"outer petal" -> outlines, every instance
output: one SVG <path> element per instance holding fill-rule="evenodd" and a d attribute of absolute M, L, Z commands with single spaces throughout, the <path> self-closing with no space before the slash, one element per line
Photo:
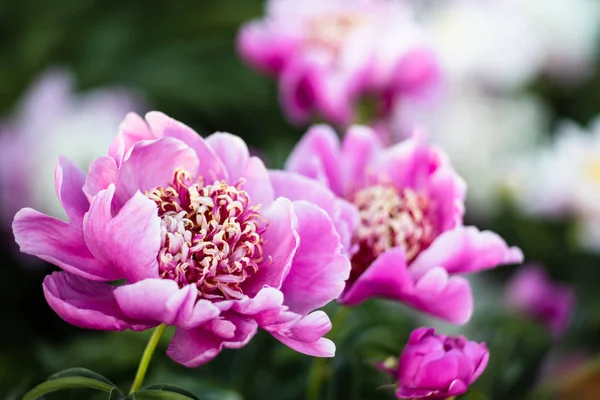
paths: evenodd
<path fill-rule="evenodd" d="M 108 284 L 88 280 L 63 272 L 55 272 L 44 279 L 43 288 L 46 299 L 51 307 L 56 311 L 59 316 L 69 323 L 76 326 L 89 329 L 112 330 L 124 330 L 128 328 L 136 330 L 148 329 L 151 325 L 135 323 L 125 316 L 118 306 L 113 293 L 116 287 Z"/>
<path fill-rule="evenodd" d="M 45 215 L 29 208 L 24 208 L 17 213 L 12 226 L 15 239 L 22 252 L 33 255 L 58 266 L 66 271 L 87 279 L 103 281 L 109 281 L 121 278 L 120 274 L 108 264 L 95 258 L 86 245 L 81 230 L 68 223 Z"/>
<path fill-rule="evenodd" d="M 90 165 L 89 170 L 83 189 L 84 192 L 89 200 L 93 197 L 100 191 L 108 188 L 110 184 L 118 182 L 118 168 L 117 163 L 113 158 L 106 156 L 102 157 L 99 157 L 93 160 Z"/>
<path fill-rule="evenodd" d="M 393 299 L 402 299 L 413 291 L 413 282 L 407 270 L 404 251 L 399 248 L 394 248 L 380 255 L 354 283 L 348 283 L 346 290 L 342 295 L 340 299 L 341 303 L 351 306 L 362 302 L 372 297 L 381 297 Z"/>
<path fill-rule="evenodd" d="M 152 140 L 158 138 L 150 129 L 142 117 L 135 113 L 128 113 L 119 128 L 120 131 L 111 144 L 109 148 L 108 155 L 114 159 L 119 166 L 124 156 L 136 142 L 144 140 Z"/>
<path fill-rule="evenodd" d="M 296 253 L 289 273 L 285 279 L 281 289 L 285 297 L 285 304 L 294 312 L 301 314 L 306 314 L 315 309 L 323 306 L 340 295 L 343 290 L 350 271 L 350 263 L 347 257 L 342 255 L 340 239 L 331 220 L 323 210 L 311 203 L 303 201 L 296 201 L 294 207 L 299 222 L 298 233 L 300 237 L 300 245 Z"/>
<path fill-rule="evenodd" d="M 343 141 L 341 153 L 342 151 L 341 167 L 343 178 L 343 193 L 348 197 L 366 185 L 365 176 L 369 164 L 382 147 L 379 139 L 373 130 L 368 127 L 355 125 L 349 128 Z"/>
<path fill-rule="evenodd" d="M 64 157 L 60 157 L 55 172 L 55 183 L 57 195 L 70 221 L 77 226 L 81 225 L 83 218 L 89 207 L 89 203 L 82 189 L 86 178 L 85 174 L 75 163 Z"/>
<path fill-rule="evenodd" d="M 99 259 L 112 266 L 121 274 L 119 278 L 123 277 L 132 283 L 142 279 L 158 277 L 158 267 L 157 256 L 161 245 L 160 221 L 155 203 L 138 192 L 132 197 L 113 218 L 111 213 L 113 196 L 115 188 L 112 184 L 108 189 L 101 191 L 92 201 L 90 208 L 84 219 L 84 237 L 90 251 Z"/>
<path fill-rule="evenodd" d="M 197 327 L 219 316 L 220 310 L 207 300 L 197 300 L 197 289 L 192 284 L 180 289 L 175 281 L 162 279 L 146 279 L 137 283 L 121 286 L 116 289 L 114 294 L 119 306 L 128 317 L 140 320 L 155 321 L 189 329 Z"/>
<path fill-rule="evenodd" d="M 265 218 L 268 224 L 267 228 L 263 235 L 264 240 L 263 249 L 263 260 L 259 266 L 258 272 L 249 279 L 244 282 L 244 292 L 251 297 L 255 296 L 264 286 L 268 286 L 276 288 L 280 288 L 291 267 L 293 258 L 299 245 L 300 239 L 297 231 L 298 221 L 291 202 L 287 199 L 283 198 L 278 198 L 262 214 Z"/>
<path fill-rule="evenodd" d="M 333 342 L 323 337 L 331 328 L 331 323 L 327 314 L 322 311 L 315 311 L 299 321 L 287 331 L 271 332 L 274 337 L 291 348 L 304 354 L 320 357 L 333 357 L 335 354 L 335 346 Z"/>
<path fill-rule="evenodd" d="M 443 233 L 434 241 L 430 247 L 419 255 L 411 265 L 411 274 L 418 278 L 435 266 L 442 266 L 449 274 L 472 272 L 495 267 L 499 265 L 523 262 L 523 255 L 521 250 L 515 247 L 508 247 L 505 241 L 496 234 L 490 231 L 480 231 L 474 227 L 460 227 Z"/>
<path fill-rule="evenodd" d="M 331 127 L 324 125 L 318 125 L 311 128 L 304 136 L 294 149 L 286 162 L 286 169 L 320 181 L 324 183 L 338 196 L 342 196 L 342 181 L 340 167 L 340 145 L 339 140 Z"/>
<path fill-rule="evenodd" d="M 274 198 L 273 189 L 269 180 L 268 172 L 264 164 L 259 158 L 250 156 L 249 151 L 244 141 L 239 137 L 226 133 L 215 133 L 206 138 L 206 143 L 222 161 L 226 168 L 229 179 L 229 183 L 232 184 L 243 178 L 245 182 L 243 189 L 247 191 L 253 204 L 265 207 L 271 204 Z"/>
<path fill-rule="evenodd" d="M 255 320 L 260 327 L 270 332 L 274 331 L 287 330 L 302 317 L 298 314 L 288 311 L 288 307 L 283 305 L 284 299 L 283 293 L 275 288 L 269 287 L 265 287 L 258 292 L 254 298 L 246 298 L 233 303 L 232 308 L 235 312 Z"/>
<path fill-rule="evenodd" d="M 200 137 L 195 131 L 186 125 L 157 111 L 146 113 L 146 119 L 153 133 L 158 137 L 169 137 L 177 139 L 183 142 L 196 152 L 199 163 L 198 169 L 196 170 L 197 174 L 208 179 L 227 179 L 227 173 L 223 164 L 219 158 L 213 151 L 205 140 Z"/>
<path fill-rule="evenodd" d="M 216 324 L 189 330 L 177 329 L 172 341 L 169 346 L 167 353 L 172 359 L 181 364 L 188 367 L 196 367 L 213 359 L 224 348 L 240 348 L 246 345 L 256 333 L 257 325 L 255 321 L 238 317 L 232 314 L 227 314 L 225 320 L 232 324 L 225 324 L 230 328 L 225 330 L 221 329 L 225 326 Z M 219 336 L 219 333 L 226 336 L 226 337 Z M 233 323 L 234 329 L 230 329 Z"/>

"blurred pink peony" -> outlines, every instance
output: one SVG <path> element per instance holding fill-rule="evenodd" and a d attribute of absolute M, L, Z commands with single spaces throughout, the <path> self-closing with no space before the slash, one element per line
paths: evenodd
<path fill-rule="evenodd" d="M 81 94 L 74 93 L 73 76 L 66 70 L 50 70 L 41 75 L 31 86 L 18 106 L 15 115 L 8 120 L 3 121 L 0 127 L 0 207 L 3 225 L 8 230 L 15 213 L 22 207 L 29 206 L 55 217 L 65 217 L 64 211 L 56 197 L 47 195 L 53 191 L 53 170 L 59 155 L 66 155 L 85 169 L 93 159 L 105 153 L 113 138 L 114 134 L 127 112 L 140 109 L 142 105 L 138 96 L 123 89 L 112 88 L 100 89 Z"/>
<path fill-rule="evenodd" d="M 340 239 L 329 217 L 322 209 L 308 202 L 276 198 L 267 170 L 258 158 L 250 156 L 245 143 L 239 137 L 218 132 L 204 139 L 187 126 L 160 113 L 150 112 L 145 121 L 135 114 L 128 114 L 107 155 L 94 160 L 87 175 L 66 158 L 61 158 L 56 171 L 56 191 L 70 222 L 52 218 L 29 208 L 18 211 L 13 224 L 14 233 L 21 250 L 55 264 L 64 270 L 45 277 L 43 288 L 48 303 L 67 322 L 83 328 L 110 330 L 143 330 L 162 323 L 178 327 L 167 353 L 176 361 L 191 368 L 213 359 L 223 348 L 240 348 L 250 341 L 259 326 L 291 348 L 309 355 L 331 357 L 335 350 L 334 343 L 322 337 L 332 327 L 328 316 L 323 311 L 313 311 L 339 296 L 349 273 L 349 261 L 341 253 Z"/>
<path fill-rule="evenodd" d="M 242 27 L 238 39 L 238 49 L 243 59 L 251 66 L 278 79 L 280 87 L 280 99 L 286 113 L 291 120 L 298 123 L 306 122 L 312 117 L 318 116 L 336 125 L 345 125 L 356 121 L 358 117 L 356 109 L 362 101 L 375 101 L 376 113 L 384 113 L 399 99 L 406 97 L 429 97 L 438 90 L 439 76 L 437 62 L 423 34 L 413 18 L 407 4 L 386 0 L 269 0 L 265 18 L 251 22 Z"/>
<path fill-rule="evenodd" d="M 403 350 L 398 361 L 397 369 L 388 370 L 398 381 L 397 386 L 396 397 L 402 399 L 447 399 L 465 393 L 470 385 L 477 380 L 486 368 L 489 358 L 489 352 L 485 344 L 468 341 L 464 336 L 452 337 L 436 334 L 433 328 L 421 327 L 412 332 L 409 341 Z"/>
<path fill-rule="evenodd" d="M 505 295 L 505 300 L 508 307 L 546 325 L 552 334 L 556 336 L 562 334 L 567 328 L 574 305 L 575 299 L 575 292 L 570 286 L 553 282 L 541 266 L 529 264 L 520 268 L 508 282 Z"/>
<path fill-rule="evenodd" d="M 501 264 L 521 262 L 524 257 L 518 248 L 510 247 L 495 233 L 463 225 L 465 185 L 449 164 L 444 154 L 438 149 L 425 143 L 421 138 L 415 137 L 383 150 L 374 132 L 367 127 L 353 126 L 348 130 L 342 144 L 331 128 L 322 125 L 311 128 L 287 160 L 286 169 L 313 179 L 328 187 L 338 196 L 355 205 L 359 212 L 357 228 L 348 233 L 347 252 L 351 255 L 352 271 L 340 300 L 347 305 L 353 305 L 375 296 L 397 300 L 424 312 L 460 325 L 470 319 L 473 303 L 469 281 L 457 275 L 496 267 Z M 308 198 L 315 203 L 320 204 L 296 175 L 291 173 L 274 181 L 275 192 L 295 200 Z M 330 213 L 338 225 L 350 230 L 355 225 L 351 212 L 341 212 L 339 206 L 337 212 Z M 339 235 L 346 236 L 345 230 Z"/>

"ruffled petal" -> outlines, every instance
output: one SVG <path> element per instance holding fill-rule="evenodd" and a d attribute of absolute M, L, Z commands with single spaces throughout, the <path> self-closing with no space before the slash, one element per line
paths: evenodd
<path fill-rule="evenodd" d="M 296 146 L 290 155 L 286 162 L 286 170 L 292 171 L 324 183 L 338 196 L 343 196 L 342 188 L 340 152 L 340 145 L 338 137 L 331 127 L 324 125 L 318 125 L 311 128 L 304 136 Z"/>
<path fill-rule="evenodd" d="M 113 269 L 111 265 L 95 258 L 86 245 L 81 229 L 63 221 L 48 216 L 29 208 L 24 208 L 17 213 L 12 226 L 15 239 L 22 252 L 36 256 L 61 268 L 66 271 L 87 279 L 102 281 L 111 281 L 121 278 L 120 274 Z"/>
<path fill-rule="evenodd" d="M 366 179 L 365 175 L 369 164 L 380 150 L 382 146 L 379 139 L 373 130 L 370 127 L 354 125 L 348 129 L 342 143 L 342 150 L 341 169 L 343 177 L 343 193 L 348 197 L 366 185 Z"/>
<path fill-rule="evenodd" d="M 120 165 L 124 156 L 136 142 L 144 140 L 153 140 L 158 138 L 150 129 L 142 117 L 135 113 L 129 112 L 119 127 L 119 132 L 109 147 L 108 155 L 116 161 L 117 165 Z"/>
<path fill-rule="evenodd" d="M 399 248 L 394 248 L 380 255 L 354 283 L 349 283 L 345 291 L 340 298 L 340 302 L 349 306 L 358 304 L 372 297 L 382 297 L 392 299 L 401 300 L 413 291 L 413 282 L 407 270 L 404 251 Z"/>
<path fill-rule="evenodd" d="M 85 183 L 83 187 L 83 191 L 89 199 L 93 198 L 98 192 L 108 188 L 111 183 L 116 184 L 118 181 L 118 169 L 116 161 L 112 158 L 107 156 L 99 157 L 93 160 L 90 165 L 88 174 Z"/>
<path fill-rule="evenodd" d="M 288 307 L 283 305 L 284 297 L 282 292 L 272 287 L 264 287 L 252 298 L 247 297 L 241 300 L 235 301 L 232 306 L 232 310 L 240 314 L 255 320 L 260 327 L 270 332 L 288 329 L 302 317 L 298 314 L 288 311 Z"/>
<path fill-rule="evenodd" d="M 292 204 L 288 199 L 282 198 L 278 198 L 262 214 L 268 224 L 266 229 L 262 236 L 264 238 L 263 249 L 263 261 L 260 263 L 258 272 L 244 282 L 243 287 L 244 293 L 251 297 L 255 295 L 265 286 L 280 288 L 291 267 L 293 258 L 299 245 L 300 241 L 297 230 L 298 220 Z"/>
<path fill-rule="evenodd" d="M 146 278 L 153 278 L 158 277 L 158 265 L 157 256 L 161 245 L 160 220 L 157 214 L 157 208 L 154 202 L 138 192 L 132 197 L 113 218 L 111 211 L 115 188 L 112 184 L 108 189 L 102 191 L 92 200 L 90 208 L 84 219 L 84 235 L 87 246 L 95 257 L 107 264 L 112 265 L 120 274 L 119 278 L 124 278 L 133 283 Z"/>
<path fill-rule="evenodd" d="M 220 312 L 210 301 L 202 299 L 197 300 L 197 289 L 193 284 L 180 289 L 175 281 L 163 279 L 146 279 L 136 283 L 121 286 L 116 289 L 114 294 L 119 306 L 128 317 L 140 320 L 154 321 L 189 329 L 197 327 L 219 316 Z"/>
<path fill-rule="evenodd" d="M 218 355 L 223 348 L 240 348 L 246 345 L 250 341 L 257 331 L 257 325 L 255 321 L 238 317 L 230 313 L 225 316 L 225 320 L 229 322 L 224 324 L 210 324 L 197 328 L 188 330 L 182 329 L 177 330 L 168 348 L 167 353 L 173 360 L 187 367 L 196 367 L 205 363 L 211 360 Z M 221 334 L 227 337 L 219 336 Z"/>
<path fill-rule="evenodd" d="M 243 178 L 245 182 L 242 188 L 247 191 L 253 205 L 262 205 L 262 207 L 267 207 L 273 202 L 274 198 L 273 188 L 270 182 L 268 172 L 262 161 L 257 157 L 251 157 L 248 149 L 244 141 L 238 137 L 228 133 L 214 133 L 206 138 L 206 143 L 214 151 L 224 164 L 228 174 L 229 184 L 234 184 L 239 180 Z"/>
<path fill-rule="evenodd" d="M 501 237 L 490 231 L 480 231 L 474 227 L 460 227 L 443 233 L 435 239 L 431 246 L 419 255 L 411 265 L 411 274 L 418 278 L 435 266 L 442 266 L 449 274 L 460 273 L 467 273 L 492 268 L 504 264 L 519 263 L 523 261 L 523 255 L 520 249 L 513 247 L 509 247 Z"/>
<path fill-rule="evenodd" d="M 180 140 L 195 151 L 199 161 L 198 170 L 190 170 L 190 172 L 195 172 L 206 179 L 210 179 L 214 180 L 227 179 L 228 175 L 225 166 L 206 141 L 199 136 L 195 131 L 186 125 L 160 112 L 153 111 L 146 114 L 146 119 L 152 131 L 158 137 L 170 137 Z"/>
<path fill-rule="evenodd" d="M 62 318 L 70 324 L 83 328 L 105 330 L 117 330 L 122 331 L 126 329 L 141 330 L 149 328 L 152 324 L 139 323 L 126 317 L 120 309 L 114 296 L 114 291 L 116 287 L 106 283 L 95 282 L 64 272 L 55 272 L 44 279 L 43 288 L 46 299 L 54 311 Z"/>
<path fill-rule="evenodd" d="M 311 203 L 303 201 L 295 201 L 294 207 L 298 220 L 298 233 L 300 237 L 300 245 L 297 250 L 290 270 L 281 288 L 285 298 L 285 304 L 294 312 L 301 314 L 306 314 L 315 309 L 323 306 L 338 297 L 344 289 L 345 281 L 349 276 L 350 270 L 350 263 L 347 257 L 341 254 L 340 238 L 331 220 L 323 210 Z"/>
<path fill-rule="evenodd" d="M 317 311 L 308 315 L 295 324 L 292 328 L 284 332 L 270 332 L 274 337 L 289 347 L 301 353 L 312 356 L 319 357 L 333 357 L 335 354 L 335 344 L 329 339 L 321 337 L 331 329 L 331 323 L 328 316 L 323 311 Z"/>
<path fill-rule="evenodd" d="M 83 218 L 89 207 L 89 202 L 82 189 L 86 179 L 85 173 L 73 162 L 65 157 L 60 157 L 55 172 L 55 185 L 57 195 L 71 223 L 81 226 Z"/>

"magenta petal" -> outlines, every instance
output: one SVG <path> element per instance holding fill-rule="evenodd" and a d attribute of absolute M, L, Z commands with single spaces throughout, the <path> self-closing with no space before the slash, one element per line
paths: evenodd
<path fill-rule="evenodd" d="M 469 321 L 473 310 L 473 300 L 470 286 L 467 280 L 458 276 L 449 277 L 445 269 L 441 267 L 435 267 L 429 271 L 415 283 L 413 294 L 404 298 L 404 302 L 424 312 L 455 324 L 463 324 Z"/>
<path fill-rule="evenodd" d="M 323 311 L 319 310 L 311 313 L 306 316 L 293 325 L 290 329 L 291 337 L 296 340 L 306 342 L 314 342 L 318 340 L 331 330 L 332 324 L 328 315 Z"/>
<path fill-rule="evenodd" d="M 126 329 L 143 330 L 151 326 L 133 322 L 125 316 L 118 306 L 113 293 L 116 287 L 105 283 L 95 282 L 64 272 L 55 272 L 44 279 L 43 288 L 46 300 L 59 316 L 69 323 L 82 328 L 106 330 L 117 330 L 122 331 Z"/>
<path fill-rule="evenodd" d="M 230 185 L 234 184 L 242 178 L 246 181 L 242 188 L 248 192 L 253 205 L 261 205 L 265 207 L 271 204 L 274 198 L 273 189 L 269 180 L 268 172 L 264 164 L 259 158 L 250 156 L 249 151 L 244 141 L 240 138 L 231 134 L 225 133 L 214 133 L 206 138 L 206 143 L 222 161 L 226 168 Z"/>
<path fill-rule="evenodd" d="M 300 237 L 300 245 L 297 250 L 289 273 L 285 279 L 281 289 L 285 297 L 285 303 L 294 313 L 305 314 L 328 303 L 339 296 L 343 290 L 350 271 L 350 263 L 347 257 L 341 254 L 341 248 L 340 239 L 331 220 L 323 210 L 311 203 L 303 201 L 295 201 L 294 207 L 298 220 L 298 233 Z"/>
<path fill-rule="evenodd" d="M 521 250 L 515 247 L 508 247 L 505 241 L 498 235 L 490 231 L 480 231 L 474 227 L 461 227 L 442 233 L 429 248 L 420 254 L 411 265 L 411 274 L 416 277 L 421 276 L 430 269 L 436 266 L 441 266 L 451 274 L 472 272 L 492 268 L 503 264 L 522 263 L 523 257 Z"/>
<path fill-rule="evenodd" d="M 342 151 L 341 169 L 343 176 L 343 193 L 347 196 L 349 196 L 366 185 L 365 174 L 367 170 L 367 166 L 381 149 L 381 144 L 376 134 L 371 128 L 363 126 L 353 126 L 348 129 L 342 144 Z"/>
<path fill-rule="evenodd" d="M 66 271 L 87 279 L 102 281 L 109 281 L 121 278 L 120 274 L 109 265 L 95 258 L 85 244 L 80 228 L 60 220 L 47 216 L 32 209 L 24 208 L 17 213 L 12 226 L 15 239 L 22 252 L 33 255 L 58 266 Z"/>
<path fill-rule="evenodd" d="M 346 305 L 355 305 L 364 301 L 372 297 L 380 297 L 401 300 L 413 291 L 413 282 L 407 270 L 404 251 L 400 248 L 393 248 L 380 255 L 355 282 L 348 287 L 339 300 Z"/>
<path fill-rule="evenodd" d="M 190 170 L 190 172 L 194 172 L 208 180 L 227 179 L 227 173 L 222 162 L 212 149 L 208 143 L 203 139 L 192 129 L 186 125 L 160 112 L 150 112 L 146 114 L 146 119 L 152 130 L 157 137 L 169 137 L 177 139 L 183 142 L 195 151 L 199 162 L 198 170 Z"/>
<path fill-rule="evenodd" d="M 264 240 L 263 247 L 263 261 L 260 263 L 258 272 L 244 282 L 244 293 L 251 297 L 255 295 L 265 286 L 269 286 L 278 289 L 280 288 L 291 267 L 293 258 L 299 245 L 300 239 L 297 232 L 298 220 L 294 211 L 292 203 L 288 199 L 282 198 L 277 198 L 262 214 L 265 218 L 268 224 L 263 236 Z"/>
<path fill-rule="evenodd" d="M 233 315 L 227 315 L 226 320 L 236 326 L 233 337 L 224 338 L 216 334 L 214 330 L 209 330 L 204 328 L 221 328 L 218 324 L 211 326 L 201 327 L 189 330 L 181 329 L 177 329 L 175 335 L 168 348 L 167 353 L 173 360 L 187 367 L 196 367 L 214 359 L 223 348 L 240 348 L 246 345 L 256 333 L 257 325 L 254 321 L 237 317 Z"/>
<path fill-rule="evenodd" d="M 84 236 L 89 249 L 98 259 L 103 260 L 120 272 L 121 276 L 133 283 L 146 278 L 153 278 L 158 277 L 158 264 L 157 257 L 161 243 L 160 219 L 157 214 L 157 207 L 154 202 L 138 192 L 120 209 L 116 216 L 112 217 L 111 211 L 114 192 L 114 184 L 107 189 L 102 191 L 93 199 L 89 210 L 84 219 Z"/>
<path fill-rule="evenodd" d="M 276 333 L 271 333 L 275 338 L 287 346 L 294 350 L 307 355 L 317 357 L 334 357 L 336 348 L 334 343 L 330 340 L 326 338 L 321 338 L 313 342 L 306 342 L 294 340 L 293 337 L 284 336 Z"/>
<path fill-rule="evenodd" d="M 60 157 L 55 172 L 55 184 L 58 197 L 70 221 L 79 226 L 81 225 L 83 218 L 89 207 L 89 202 L 82 189 L 85 182 L 86 176 L 84 172 L 72 161 L 64 157 Z"/>
<path fill-rule="evenodd" d="M 115 291 L 115 297 L 120 307 L 127 316 L 139 320 L 145 320 L 174 325 L 188 329 L 199 326 L 219 316 L 220 310 L 206 300 L 197 300 L 197 289 L 192 284 L 180 289 L 175 281 L 160 279 L 146 279 L 136 283 L 120 286 Z"/>
<path fill-rule="evenodd" d="M 340 169 L 340 145 L 339 140 L 335 132 L 331 127 L 324 125 L 318 125 L 311 128 L 304 136 L 294 149 L 286 162 L 286 170 L 292 171 L 324 183 L 338 196 L 343 196 L 342 187 L 342 181 Z"/>
<path fill-rule="evenodd" d="M 439 230 L 443 232 L 454 228 L 462 224 L 464 212 L 464 203 L 466 191 L 466 185 L 462 178 L 457 175 L 455 171 L 448 167 L 440 167 L 430 176 L 426 190 L 432 200 L 436 205 L 434 217 Z"/>

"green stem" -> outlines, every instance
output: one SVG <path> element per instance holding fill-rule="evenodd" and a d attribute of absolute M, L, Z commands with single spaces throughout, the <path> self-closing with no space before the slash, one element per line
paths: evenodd
<path fill-rule="evenodd" d="M 306 400 L 318 400 L 323 382 L 325 379 L 327 358 L 315 358 L 310 369 L 308 379 L 308 384 L 306 396 Z M 335 314 L 332 323 L 332 328 L 327 337 L 333 341 L 337 335 L 348 313 L 349 308 L 345 307 L 341 307 Z"/>
<path fill-rule="evenodd" d="M 166 327 L 166 324 L 160 324 L 154 331 L 152 335 L 147 344 L 139 364 L 134 381 L 131 387 L 129 394 L 133 394 L 140 389 L 142 385 L 150 362 L 154 351 Z"/>

